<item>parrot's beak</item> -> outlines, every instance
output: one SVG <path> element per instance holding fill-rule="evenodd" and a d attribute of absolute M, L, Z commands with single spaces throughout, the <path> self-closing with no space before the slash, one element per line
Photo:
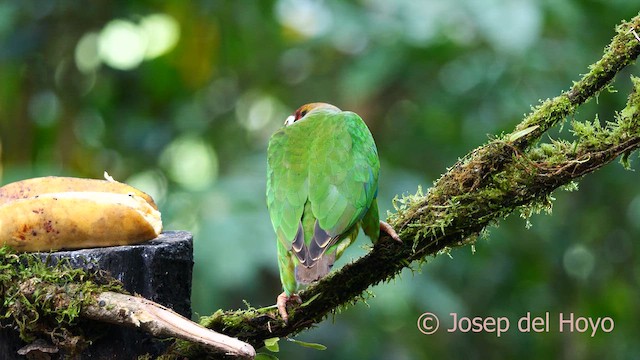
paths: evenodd
<path fill-rule="evenodd" d="M 285 126 L 288 126 L 294 123 L 295 119 L 296 118 L 292 115 L 291 115 L 287 117 L 284 123 Z"/>

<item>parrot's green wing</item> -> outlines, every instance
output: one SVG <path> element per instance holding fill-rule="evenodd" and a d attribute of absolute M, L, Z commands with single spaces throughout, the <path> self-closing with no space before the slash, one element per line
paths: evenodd
<path fill-rule="evenodd" d="M 273 226 L 280 242 L 288 250 L 293 249 L 300 262 L 309 266 L 342 236 L 348 232 L 368 213 L 376 197 L 379 166 L 379 161 L 374 141 L 367 127 L 359 116 L 351 112 L 317 111 L 290 126 L 283 127 L 273 135 L 269 143 L 268 156 L 267 202 Z"/>
<path fill-rule="evenodd" d="M 310 162 L 309 171 L 309 195 L 312 211 L 317 220 L 313 238 L 309 245 L 309 251 L 312 258 L 316 259 L 342 235 L 349 231 L 368 212 L 377 193 L 379 166 L 377 150 L 370 132 L 360 117 L 352 112 L 341 112 L 324 120 L 334 128 L 328 131 L 327 139 L 316 141 L 316 151 L 325 161 Z M 376 205 L 375 217 L 378 217 Z"/>
<path fill-rule="evenodd" d="M 296 146 L 297 140 L 288 133 L 286 127 L 277 132 L 271 137 L 268 148 L 267 187 L 267 203 L 272 224 L 279 239 L 287 249 L 291 249 L 293 239 L 298 231 L 305 204 L 308 198 L 308 146 Z"/>

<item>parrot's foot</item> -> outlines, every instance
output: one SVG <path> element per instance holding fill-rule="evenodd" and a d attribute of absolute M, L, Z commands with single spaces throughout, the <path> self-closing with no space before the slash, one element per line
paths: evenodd
<path fill-rule="evenodd" d="M 277 297 L 277 306 L 279 313 L 281 316 L 284 322 L 287 323 L 288 321 L 288 316 L 286 308 L 287 303 L 290 302 L 294 301 L 299 304 L 303 303 L 299 295 L 293 294 L 291 296 L 287 296 L 285 292 L 284 292 Z"/>
<path fill-rule="evenodd" d="M 402 243 L 402 241 L 394 229 L 387 223 L 381 220 L 380 221 L 380 230 L 386 232 L 392 238 L 398 242 Z"/>

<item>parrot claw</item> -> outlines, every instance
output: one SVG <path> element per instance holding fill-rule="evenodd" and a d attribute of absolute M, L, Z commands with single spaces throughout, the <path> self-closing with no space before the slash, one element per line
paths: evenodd
<path fill-rule="evenodd" d="M 292 296 L 287 296 L 285 292 L 282 292 L 277 298 L 277 305 L 278 311 L 282 318 L 285 323 L 289 322 L 288 321 L 288 316 L 286 308 L 287 303 L 293 301 L 294 301 L 299 304 L 302 304 L 302 300 L 299 295 L 295 294 L 290 295 Z"/>
<path fill-rule="evenodd" d="M 391 238 L 400 243 L 404 243 L 402 241 L 394 229 L 387 223 L 381 220 L 380 221 L 380 230 L 383 231 L 388 234 Z"/>

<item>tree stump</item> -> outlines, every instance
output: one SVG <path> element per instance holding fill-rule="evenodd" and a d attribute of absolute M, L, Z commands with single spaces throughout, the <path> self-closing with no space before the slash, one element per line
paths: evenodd
<path fill-rule="evenodd" d="M 187 318 L 191 318 L 191 305 L 190 300 L 193 262 L 193 239 L 191 233 L 184 231 L 168 231 L 161 234 L 158 238 L 141 244 L 38 254 L 45 260 L 48 256 L 52 265 L 65 258 L 74 267 L 106 270 L 115 278 L 122 282 L 126 290 L 168 307 Z M 139 330 L 108 324 L 99 324 L 102 333 L 81 355 L 81 359 L 134 359 L 143 354 L 158 355 L 166 348 L 166 344 Z M 17 352 L 26 345 L 18 336 L 17 332 L 12 329 L 0 329 L 0 360 L 26 359 Z M 63 359 L 64 353 L 51 354 L 51 359 Z"/>

